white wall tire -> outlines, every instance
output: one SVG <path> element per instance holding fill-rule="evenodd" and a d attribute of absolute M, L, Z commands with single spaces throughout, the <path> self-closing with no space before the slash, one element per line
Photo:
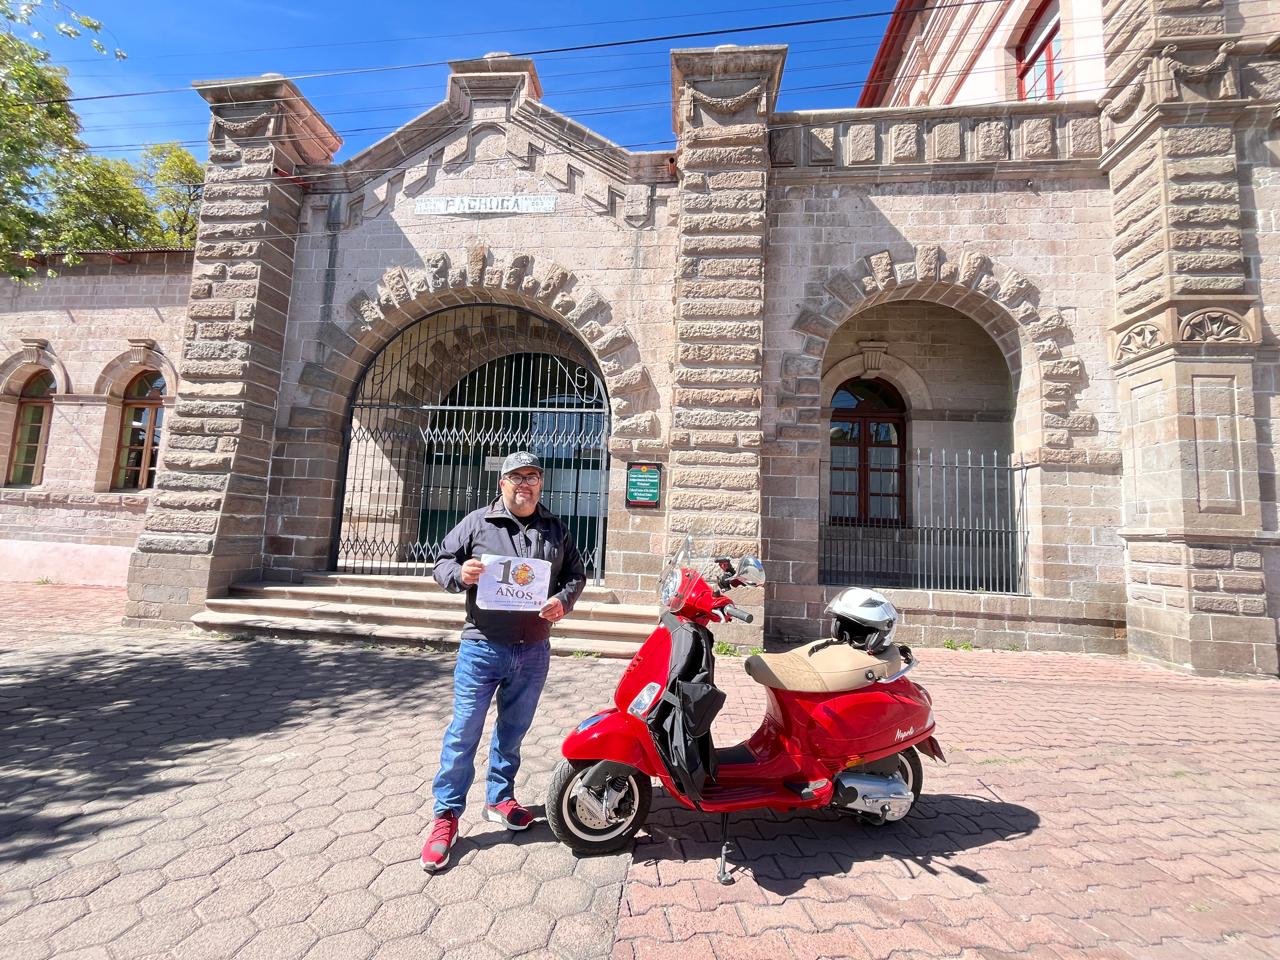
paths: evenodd
<path fill-rule="evenodd" d="M 619 819 L 607 823 L 599 821 L 591 812 L 580 805 L 575 796 L 584 774 L 595 765 L 595 761 L 574 761 L 562 760 L 554 770 L 545 805 L 548 823 L 555 837 L 576 853 L 586 855 L 613 852 L 629 844 L 646 820 L 652 800 L 652 784 L 650 778 L 634 770 L 624 781 L 623 795 L 618 802 Z"/>

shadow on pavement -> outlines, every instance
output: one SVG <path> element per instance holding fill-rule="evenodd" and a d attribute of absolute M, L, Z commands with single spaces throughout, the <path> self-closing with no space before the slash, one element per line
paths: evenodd
<path fill-rule="evenodd" d="M 544 804 L 529 803 L 525 806 L 535 818 L 529 827 L 521 832 L 505 829 L 500 824 L 486 823 L 493 829 L 463 835 L 459 837 L 454 848 L 455 852 L 454 856 L 459 860 L 466 854 L 474 850 L 479 851 L 506 844 L 522 844 L 546 842 L 558 843 L 546 821 Z M 483 757 L 478 760 L 481 775 L 484 761 Z"/>
<path fill-rule="evenodd" d="M 858 864 L 887 858 L 902 862 L 907 875 L 917 870 L 935 874 L 949 872 L 974 884 L 985 884 L 986 876 L 949 860 L 955 855 L 982 846 L 1027 836 L 1040 826 L 1040 817 L 1033 811 L 1021 805 L 979 797 L 948 794 L 924 795 L 905 820 L 878 826 L 825 811 L 799 811 L 785 815 L 762 811 L 734 815 L 729 823 L 733 846 L 727 859 L 733 875 L 739 879 L 748 874 L 760 887 L 784 897 L 799 891 L 810 877 L 855 873 Z M 637 839 L 635 862 L 657 863 L 661 875 L 663 861 L 703 862 L 708 880 L 714 879 L 720 850 L 719 816 L 690 812 L 663 794 L 657 794 L 648 820 L 648 832 Z"/>
<path fill-rule="evenodd" d="M 214 644 L 202 642 L 186 647 L 168 642 L 153 652 L 141 647 L 41 659 L 14 651 L 0 656 L 0 862 L 39 856 L 144 812 L 146 797 L 157 811 L 176 801 L 175 788 L 216 776 L 225 780 L 242 772 L 234 745 L 238 740 L 288 732 L 290 726 L 358 712 L 360 720 L 374 720 L 410 699 L 424 705 L 430 696 L 424 688 L 452 671 L 452 658 L 403 655 L 361 655 L 357 652 L 264 642 Z"/>

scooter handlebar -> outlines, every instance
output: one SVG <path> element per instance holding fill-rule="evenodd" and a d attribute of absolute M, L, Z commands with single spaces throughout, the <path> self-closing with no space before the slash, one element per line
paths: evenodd
<path fill-rule="evenodd" d="M 734 604 L 730 603 L 720 608 L 725 617 L 739 620 L 746 623 L 750 623 L 754 620 L 753 615 L 737 607 Z"/>

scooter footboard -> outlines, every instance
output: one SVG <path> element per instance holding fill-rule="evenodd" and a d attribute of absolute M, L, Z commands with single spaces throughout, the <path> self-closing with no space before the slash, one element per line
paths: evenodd
<path fill-rule="evenodd" d="M 569 760 L 609 760 L 628 765 L 652 777 L 659 776 L 661 766 L 647 728 L 639 718 L 612 708 L 588 718 L 566 737 L 562 745 L 562 755 Z"/>

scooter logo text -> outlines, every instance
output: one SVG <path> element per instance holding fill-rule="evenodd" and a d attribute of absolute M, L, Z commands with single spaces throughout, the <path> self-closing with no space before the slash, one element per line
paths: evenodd
<path fill-rule="evenodd" d="M 904 731 L 902 730 L 896 730 L 895 741 L 900 742 L 915 734 L 915 728 L 913 726 Z"/>

